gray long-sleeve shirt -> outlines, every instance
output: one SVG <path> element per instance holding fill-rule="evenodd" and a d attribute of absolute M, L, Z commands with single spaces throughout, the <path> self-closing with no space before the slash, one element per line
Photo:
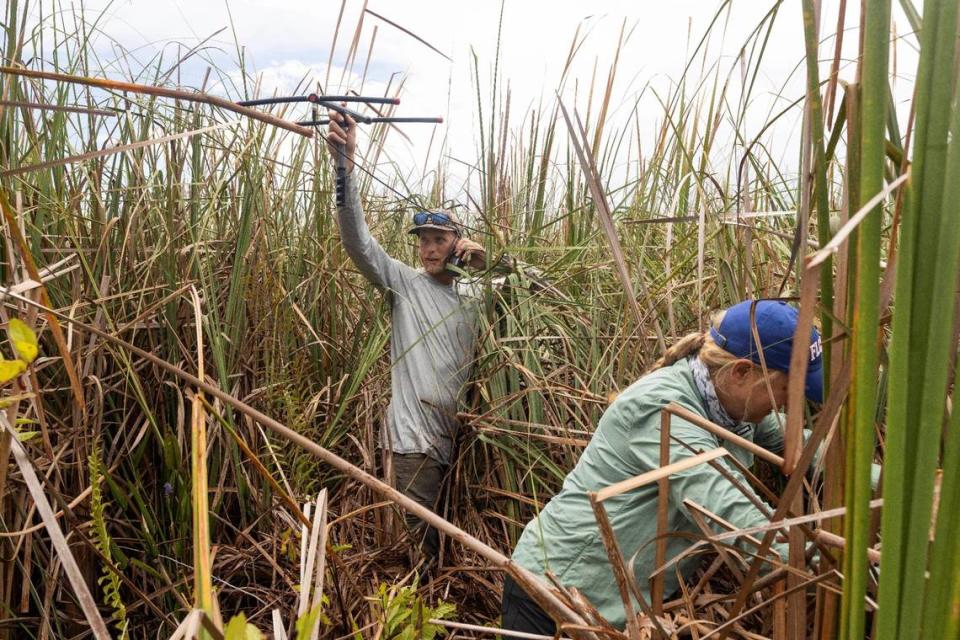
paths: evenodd
<path fill-rule="evenodd" d="M 424 453 L 444 464 L 449 464 L 458 423 L 456 417 L 458 397 L 471 372 L 478 335 L 478 287 L 475 283 L 454 281 L 452 285 L 444 285 L 426 273 L 412 268 L 389 256 L 372 236 L 366 223 L 355 180 L 347 175 L 345 205 L 338 208 L 338 222 L 344 248 L 364 277 L 385 293 L 391 308 L 391 401 L 387 412 L 386 431 L 381 433 L 381 444 L 396 453 Z"/>

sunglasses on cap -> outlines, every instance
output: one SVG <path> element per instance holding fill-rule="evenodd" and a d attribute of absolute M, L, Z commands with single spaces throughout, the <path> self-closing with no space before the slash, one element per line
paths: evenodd
<path fill-rule="evenodd" d="M 434 212 L 422 211 L 414 214 L 413 221 L 415 225 L 434 224 L 446 226 L 456 226 L 455 221 L 449 216 L 442 212 Z"/>

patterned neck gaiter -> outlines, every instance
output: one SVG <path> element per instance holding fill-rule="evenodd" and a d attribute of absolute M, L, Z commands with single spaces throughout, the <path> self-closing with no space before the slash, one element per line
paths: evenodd
<path fill-rule="evenodd" d="M 727 429 L 737 435 L 748 437 L 753 425 L 745 423 L 739 423 L 730 416 L 720 403 L 707 366 L 699 358 L 695 353 L 687 358 L 693 378 L 707 409 L 708 417 L 711 421 Z"/>

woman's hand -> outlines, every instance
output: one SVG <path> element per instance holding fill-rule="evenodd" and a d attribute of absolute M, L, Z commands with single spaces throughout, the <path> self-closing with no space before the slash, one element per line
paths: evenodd
<path fill-rule="evenodd" d="M 330 109 L 328 112 L 329 120 L 327 140 L 331 155 L 335 163 L 342 148 L 345 153 L 347 172 L 352 172 L 354 165 L 354 158 L 356 146 L 356 123 L 351 117 Z"/>
<path fill-rule="evenodd" d="M 486 268 L 486 255 L 483 246 L 473 241 L 463 238 L 457 240 L 454 250 L 454 254 L 462 259 L 465 264 L 470 266 L 475 269 L 482 269 Z"/>

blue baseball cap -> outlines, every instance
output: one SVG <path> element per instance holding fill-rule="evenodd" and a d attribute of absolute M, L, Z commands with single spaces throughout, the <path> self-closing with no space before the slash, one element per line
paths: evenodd
<path fill-rule="evenodd" d="M 793 339 L 798 321 L 798 310 L 785 302 L 774 300 L 746 300 L 727 309 L 719 327 L 711 327 L 710 334 L 716 344 L 735 356 L 760 364 L 760 351 L 755 344 L 751 321 L 751 307 L 754 306 L 754 317 L 766 368 L 789 372 Z M 806 399 L 819 403 L 823 401 L 822 339 L 815 327 L 810 336 L 809 357 L 805 386 Z"/>

